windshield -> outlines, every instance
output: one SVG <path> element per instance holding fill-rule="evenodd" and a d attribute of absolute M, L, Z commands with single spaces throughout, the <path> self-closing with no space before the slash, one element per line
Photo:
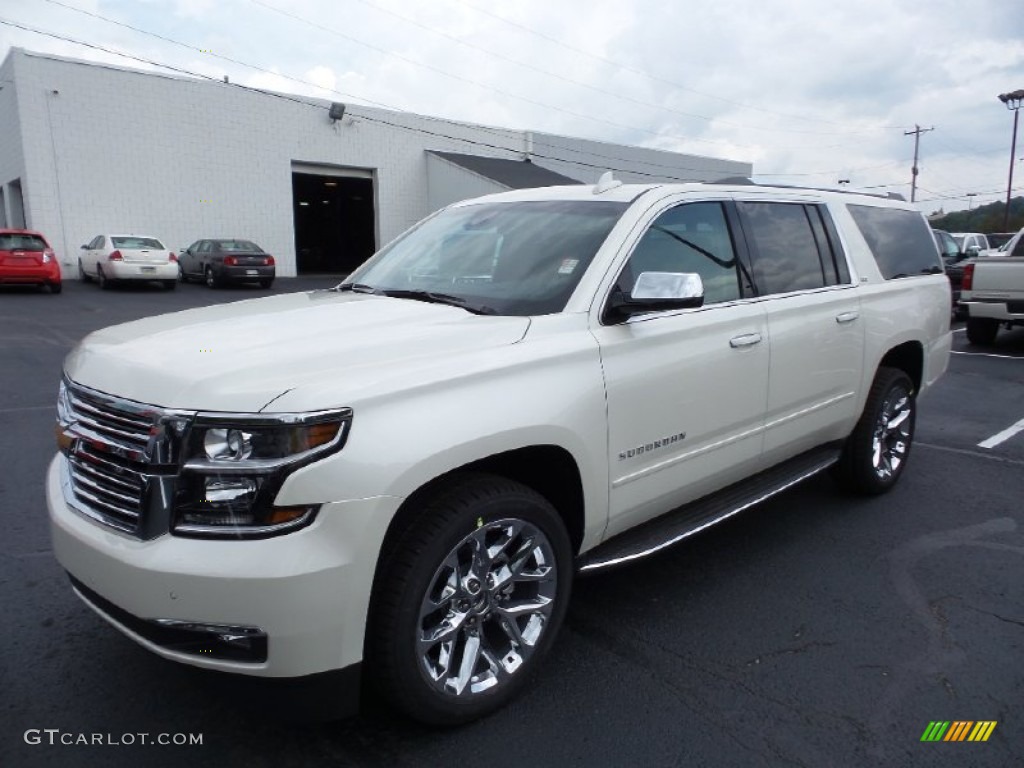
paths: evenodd
<path fill-rule="evenodd" d="M 451 298 L 467 306 L 502 315 L 536 315 L 560 312 L 596 253 L 628 203 L 595 200 L 559 200 L 469 205 L 447 210 L 427 220 L 371 259 L 348 278 L 360 290 L 409 296 L 408 292 L 426 292 Z"/>
<path fill-rule="evenodd" d="M 114 247 L 128 249 L 152 249 L 163 250 L 164 246 L 159 241 L 154 238 L 131 236 L 124 236 L 118 237 L 116 236 L 111 238 Z"/>
<path fill-rule="evenodd" d="M 246 252 L 263 253 L 262 249 L 250 241 L 240 240 L 222 240 L 216 241 L 220 250 L 227 252 Z"/>

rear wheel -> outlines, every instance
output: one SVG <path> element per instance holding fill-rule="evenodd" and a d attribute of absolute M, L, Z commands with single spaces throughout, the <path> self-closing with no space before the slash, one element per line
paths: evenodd
<path fill-rule="evenodd" d="M 48 284 L 51 294 L 57 294 L 61 293 L 62 289 L 62 283 L 58 282 L 54 283 L 50 283 Z"/>
<path fill-rule="evenodd" d="M 911 379 L 901 370 L 882 366 L 878 371 L 870 390 L 864 410 L 855 428 L 848 438 L 841 457 L 835 469 L 835 474 L 841 485 L 852 492 L 864 495 L 876 495 L 891 490 L 904 471 L 911 451 L 916 415 L 916 403 Z"/>
<path fill-rule="evenodd" d="M 993 344 L 999 329 L 999 323 L 997 320 L 988 318 L 968 318 L 966 326 L 966 334 L 970 343 L 981 346 L 987 346 Z"/>
<path fill-rule="evenodd" d="M 384 550 L 375 583 L 367 643 L 368 671 L 388 699 L 414 719 L 433 724 L 456 724 L 472 721 L 501 707 L 519 692 L 550 647 L 564 617 L 571 586 L 572 550 L 562 519 L 547 500 L 524 485 L 491 475 L 468 474 L 459 476 L 425 500 L 414 522 Z"/>
<path fill-rule="evenodd" d="M 223 283 L 222 280 L 215 275 L 211 266 L 207 266 L 205 270 L 205 283 L 210 289 L 222 287 Z"/>
<path fill-rule="evenodd" d="M 104 290 L 109 290 L 112 286 L 112 281 L 107 278 L 101 265 L 97 265 L 97 281 L 100 288 Z"/>
<path fill-rule="evenodd" d="M 260 279 L 259 284 L 261 288 L 267 289 L 271 287 L 273 283 L 273 278 Z"/>

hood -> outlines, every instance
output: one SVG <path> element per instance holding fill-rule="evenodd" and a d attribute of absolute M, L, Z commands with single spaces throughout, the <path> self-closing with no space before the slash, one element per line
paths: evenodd
<path fill-rule="evenodd" d="M 318 291 L 283 295 L 161 315 L 103 329 L 87 336 L 65 361 L 65 372 L 76 383 L 142 403 L 191 410 L 258 412 L 286 392 L 311 382 L 337 384 L 337 402 L 323 402 L 319 407 L 344 406 L 357 391 L 364 391 L 385 368 L 389 379 L 402 367 L 412 372 L 460 354 L 512 344 L 523 338 L 529 324 L 529 318 L 474 315 L 457 307 L 371 295 Z"/>

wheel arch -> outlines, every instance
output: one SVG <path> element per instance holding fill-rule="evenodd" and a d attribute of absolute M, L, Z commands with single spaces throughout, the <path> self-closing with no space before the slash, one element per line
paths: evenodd
<path fill-rule="evenodd" d="M 907 374 L 913 383 L 915 393 L 919 393 L 921 389 L 924 370 L 924 348 L 920 341 L 907 341 L 891 347 L 881 358 L 876 369 L 886 367 L 900 370 Z"/>
<path fill-rule="evenodd" d="M 425 482 L 407 496 L 390 522 L 386 531 L 377 564 L 378 571 L 389 543 L 394 542 L 416 514 L 423 499 L 436 492 L 443 486 L 453 481 L 457 475 L 470 472 L 485 473 L 520 482 L 546 498 L 556 510 L 565 524 L 575 556 L 582 545 L 585 527 L 585 506 L 582 477 L 576 458 L 564 447 L 549 444 L 525 446 L 504 451 L 457 466 Z"/>

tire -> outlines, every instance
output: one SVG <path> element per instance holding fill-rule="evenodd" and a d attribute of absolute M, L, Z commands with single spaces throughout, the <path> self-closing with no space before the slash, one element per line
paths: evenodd
<path fill-rule="evenodd" d="M 999 329 L 999 321 L 989 318 L 968 318 L 966 325 L 966 333 L 969 343 L 980 346 L 988 346 L 993 344 Z"/>
<path fill-rule="evenodd" d="M 62 289 L 62 283 L 49 283 L 48 286 L 51 294 L 57 294 L 61 293 Z"/>
<path fill-rule="evenodd" d="M 81 259 L 78 259 L 78 273 L 79 279 L 83 282 L 90 283 L 94 279 L 86 273 L 83 266 Z"/>
<path fill-rule="evenodd" d="M 259 282 L 259 286 L 264 289 L 269 289 L 272 285 L 275 279 L 271 278 L 261 279 Z"/>
<path fill-rule="evenodd" d="M 176 289 L 178 280 L 163 280 L 162 283 L 165 290 L 172 291 Z"/>
<path fill-rule="evenodd" d="M 853 431 L 847 439 L 840 459 L 835 468 L 835 475 L 841 486 L 851 492 L 861 495 L 877 495 L 889 491 L 904 473 L 911 452 L 916 416 L 916 401 L 912 381 L 902 370 L 885 367 L 880 367 L 868 395 L 864 410 Z"/>
<path fill-rule="evenodd" d="M 97 265 L 97 281 L 101 290 L 108 290 L 112 288 L 112 281 L 107 278 L 101 265 Z"/>
<path fill-rule="evenodd" d="M 566 528 L 549 501 L 524 485 L 495 475 L 459 474 L 424 500 L 418 514 L 400 535 L 386 545 L 379 564 L 372 599 L 364 672 L 389 702 L 416 720 L 436 726 L 467 723 L 500 708 L 518 693 L 551 646 L 564 617 L 571 589 L 572 551 Z M 479 562 L 469 556 L 482 544 L 491 552 Z M 461 583 L 452 586 L 451 581 L 461 572 Z M 431 630 L 443 639 L 426 639 Z M 506 613 L 512 606 L 522 610 L 514 615 Z"/>
<path fill-rule="evenodd" d="M 204 273 L 205 283 L 211 289 L 221 288 L 223 284 L 222 280 L 215 275 L 211 267 L 207 266 Z"/>
<path fill-rule="evenodd" d="M 189 282 L 182 267 L 180 261 L 178 264 L 178 275 L 177 279 L 179 283 L 184 283 Z"/>

